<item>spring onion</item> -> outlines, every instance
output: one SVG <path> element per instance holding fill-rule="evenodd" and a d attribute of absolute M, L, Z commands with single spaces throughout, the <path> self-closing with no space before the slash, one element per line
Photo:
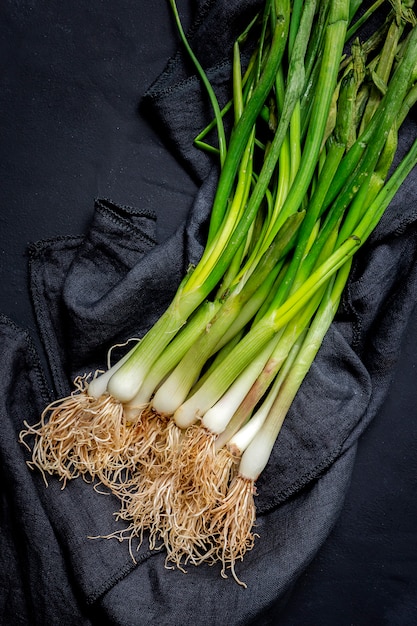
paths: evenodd
<path fill-rule="evenodd" d="M 417 29 L 411 2 L 394 2 L 383 25 L 361 42 L 361 28 L 383 3 L 378 0 L 357 18 L 360 2 L 345 0 L 265 0 L 263 7 L 237 40 L 233 49 L 232 99 L 222 109 L 181 28 L 174 0 L 170 0 L 181 37 L 212 104 L 214 118 L 197 138 L 197 144 L 219 158 L 219 178 L 212 208 L 206 245 L 200 261 L 184 277 L 170 305 L 146 335 L 132 347 L 121 360 L 104 371 L 77 378 L 75 392 L 47 407 L 37 425 L 26 424 L 20 438 L 33 453 L 29 465 L 66 482 L 79 476 L 104 484 L 120 501 L 118 518 L 127 522 L 123 530 L 108 536 L 142 540 L 147 531 L 151 549 L 165 545 L 167 566 L 221 562 L 223 577 L 229 573 L 242 585 L 235 566 L 254 545 L 256 480 L 265 468 L 292 403 L 336 315 L 355 253 L 364 245 L 406 177 L 417 164 L 417 139 L 394 167 L 402 124 L 417 98 Z M 251 41 L 252 56 L 243 69 L 240 49 Z M 208 145 L 205 137 L 216 127 L 218 144 Z M 226 138 L 224 120 L 229 119 L 232 129 Z"/>

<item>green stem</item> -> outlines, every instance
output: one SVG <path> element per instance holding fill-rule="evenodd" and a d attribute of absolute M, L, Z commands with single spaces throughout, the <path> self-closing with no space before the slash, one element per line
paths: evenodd
<path fill-rule="evenodd" d="M 355 34 L 363 25 L 373 14 L 386 0 L 376 0 L 370 8 L 349 28 L 346 34 L 346 39 L 347 41 L 352 38 Z M 351 2 L 352 6 L 351 12 L 350 19 L 351 22 L 362 1 L 360 0 L 355 0 L 355 2 Z"/>
<path fill-rule="evenodd" d="M 282 328 L 302 309 L 318 290 L 353 254 L 360 244 L 360 240 L 354 237 L 347 241 L 322 264 L 288 300 L 277 309 L 272 311 L 254 325 L 251 329 L 198 390 L 195 394 L 188 399 L 179 409 L 183 415 L 203 415 L 222 395 L 255 356 L 278 331 Z M 188 421 L 182 417 L 180 421 Z"/>
<path fill-rule="evenodd" d="M 274 230 L 270 233 L 274 237 L 285 219 L 300 208 L 312 179 L 319 157 L 331 102 L 336 84 L 348 16 L 349 1 L 341 0 L 334 0 L 331 5 L 328 26 L 327 24 L 323 56 L 310 119 L 310 123 L 305 142 L 300 166 L 283 207 L 276 221 Z"/>
<path fill-rule="evenodd" d="M 287 360 L 293 348 L 297 343 L 305 331 L 315 312 L 323 296 L 323 289 L 322 287 L 293 320 L 291 320 L 285 328 L 273 353 L 264 368 L 262 372 L 241 404 L 233 416 L 227 427 L 216 441 L 216 449 L 221 448 L 243 425 L 264 396 L 271 384 L 287 363 Z"/>
<path fill-rule="evenodd" d="M 267 464 L 273 447 L 289 409 L 314 359 L 333 320 L 339 304 L 342 291 L 346 283 L 350 269 L 349 260 L 340 270 L 334 280 L 330 281 L 327 291 L 314 318 L 302 345 L 261 429 L 248 446 L 242 456 L 239 468 L 239 473 L 248 478 L 256 480 Z"/>
<path fill-rule="evenodd" d="M 221 302 L 217 300 L 213 302 L 206 301 L 200 306 L 187 323 L 175 336 L 157 359 L 146 376 L 136 396 L 127 404 L 131 407 L 140 407 L 148 403 L 156 388 L 161 382 L 174 368 L 194 343 L 196 339 L 204 330 L 221 306 Z"/>
<path fill-rule="evenodd" d="M 400 187 L 406 178 L 417 165 L 417 138 L 407 154 L 396 168 L 392 175 L 378 194 L 355 229 L 355 232 L 363 244 L 374 230 L 379 221 Z"/>
<path fill-rule="evenodd" d="M 369 124 L 369 122 L 379 105 L 383 94 L 381 90 L 386 89 L 392 69 L 397 51 L 398 43 L 404 27 L 404 24 L 399 25 L 394 19 L 390 26 L 379 59 L 376 69 L 372 72 L 373 80 L 379 84 L 372 85 L 370 93 L 366 107 L 364 111 L 359 132 L 360 135 L 363 129 Z"/>
<path fill-rule="evenodd" d="M 343 156 L 345 148 L 343 145 L 330 141 L 326 159 L 321 171 L 316 187 L 307 208 L 306 215 L 300 228 L 299 234 L 295 251 L 284 279 L 276 293 L 274 299 L 274 306 L 278 306 L 293 288 L 293 284 L 301 263 L 306 253 L 308 243 L 315 224 L 319 218 L 323 203 L 330 185 L 337 172 L 338 167 Z M 310 248 L 307 262 L 310 268 L 312 268 L 322 249 L 315 246 L 315 251 L 314 262 Z M 308 276 L 309 271 L 304 268 L 303 273 L 304 277 Z"/>
<path fill-rule="evenodd" d="M 209 97 L 212 108 L 215 116 L 218 135 L 220 158 L 221 165 L 223 165 L 225 160 L 227 151 L 225 134 L 221 112 L 216 96 L 206 74 L 189 44 L 183 29 L 177 8 L 175 0 L 169 0 L 173 13 L 179 34 L 184 46 L 196 69 L 201 81 L 202 81 Z"/>
<path fill-rule="evenodd" d="M 279 158 L 281 154 L 283 143 L 287 135 L 287 131 L 295 108 L 304 87 L 304 58 L 307 44 L 314 17 L 316 4 L 315 0 L 311 0 L 305 3 L 304 10 L 289 66 L 285 96 L 279 122 L 254 189 L 248 202 L 246 210 L 236 229 L 222 258 L 222 262 L 227 263 L 229 255 L 233 255 L 233 250 L 244 235 L 257 212 L 262 202 Z M 268 229 L 268 235 L 260 241 L 253 251 L 241 273 L 245 273 L 248 268 L 255 267 L 258 260 L 275 237 L 278 231 L 289 215 L 296 211 L 287 211 L 284 216 L 284 208 L 282 208 L 272 220 L 273 227 Z M 295 188 L 293 184 L 288 194 Z"/>
<path fill-rule="evenodd" d="M 277 264 L 280 260 L 300 223 L 302 217 L 297 215 L 298 219 L 289 220 L 286 228 L 281 231 L 280 235 L 264 256 L 254 273 L 246 281 L 242 280 L 243 285 L 238 284 L 225 298 L 221 307 L 210 322 L 206 326 L 204 332 L 199 335 L 168 378 L 158 390 L 153 401 L 154 408 L 161 413 L 168 414 L 173 413 L 185 399 L 209 357 L 218 349 L 224 336 L 252 296 L 274 271 Z"/>
<path fill-rule="evenodd" d="M 108 393 L 123 402 L 128 402 L 133 399 L 139 390 L 145 377 L 157 358 L 187 321 L 189 317 L 203 301 L 208 294 L 202 289 L 184 294 L 184 287 L 188 279 L 188 275 L 182 282 L 170 305 L 139 343 L 128 359 L 115 373 L 110 379 L 107 388 Z"/>
<path fill-rule="evenodd" d="M 221 227 L 229 196 L 230 196 L 243 151 L 244 151 L 256 120 L 272 87 L 285 50 L 290 19 L 290 0 L 280 0 L 276 2 L 277 8 L 277 16 L 275 28 L 268 57 L 263 67 L 263 71 L 243 112 L 231 134 L 227 156 L 221 172 L 213 205 L 208 239 L 209 243 Z"/>

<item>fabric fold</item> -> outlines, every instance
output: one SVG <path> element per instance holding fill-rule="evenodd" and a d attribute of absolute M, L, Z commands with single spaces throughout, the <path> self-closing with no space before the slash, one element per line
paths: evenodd
<path fill-rule="evenodd" d="M 57 536 L 53 518 L 48 508 L 42 505 L 42 492 L 47 500 L 48 492 L 40 474 L 30 472 L 25 462 L 28 455 L 24 447 L 18 441 L 17 433 L 21 430 L 24 421 L 35 423 L 49 398 L 49 390 L 33 345 L 27 333 L 15 325 L 12 321 L 0 315 L 0 350 L 2 357 L 2 374 L 0 381 L 1 449 L 0 459 L 2 508 L 1 515 L 0 551 L 3 565 L 0 580 L 0 613 L 3 624 L 30 624 L 40 626 L 46 624 L 68 626 L 88 626 L 90 622 L 82 608 L 84 604 L 74 573 L 68 565 L 68 560 L 61 538 Z M 3 568 L 7 562 L 7 571 Z"/>

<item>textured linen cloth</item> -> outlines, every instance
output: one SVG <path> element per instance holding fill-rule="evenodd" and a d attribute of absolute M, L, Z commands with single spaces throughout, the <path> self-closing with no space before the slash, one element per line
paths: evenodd
<path fill-rule="evenodd" d="M 40 473 L 29 471 L 24 461 L 30 457 L 16 439 L 24 420 L 34 424 L 51 395 L 30 336 L 5 317 L 1 318 L 2 375 L 0 379 L 1 416 L 2 532 L 0 536 L 2 570 L 0 614 L 5 624 L 63 625 L 88 624 L 134 625 L 157 624 L 241 625 L 275 623 L 281 602 L 325 540 L 338 517 L 351 476 L 358 439 L 377 412 L 385 396 L 406 325 L 417 300 L 417 186 L 415 174 L 408 179 L 369 241 L 357 256 L 339 312 L 288 415 L 268 465 L 258 482 L 258 539 L 236 571 L 248 585 L 248 591 L 220 577 L 219 567 L 188 567 L 188 574 L 164 568 L 165 553 L 149 553 L 145 540 L 137 554 L 137 563 L 132 562 L 127 544 L 88 537 L 105 535 L 119 527 L 112 517 L 118 505 L 112 497 L 99 494 L 81 480 L 72 481 L 65 487 L 52 478 L 46 488 Z M 187 267 L 198 260 L 204 244 L 207 221 L 218 173 L 208 157 L 190 148 L 194 135 L 205 124 L 205 96 L 182 53 L 178 53 L 145 95 L 144 105 L 180 160 L 200 185 L 189 214 L 169 239 L 156 246 L 156 222 L 153 210 L 124 206 L 106 199 L 97 199 L 91 223 L 84 236 L 63 237 L 30 246 L 30 287 L 39 329 L 52 376 L 55 398 L 68 393 L 74 376 L 104 365 L 109 346 L 143 334 L 165 309 Z M 230 44 L 259 2 L 200 2 L 190 39 L 220 94 L 226 97 Z M 402 133 L 401 150 L 405 150 L 416 129 L 412 120 Z"/>

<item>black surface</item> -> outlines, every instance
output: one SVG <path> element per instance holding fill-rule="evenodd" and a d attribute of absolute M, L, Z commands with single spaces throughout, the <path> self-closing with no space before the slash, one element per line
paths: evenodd
<path fill-rule="evenodd" d="M 49 2 L 4 2 L 0 10 L 2 149 L 1 221 L 2 259 L 0 280 L 2 287 L 2 312 L 34 331 L 27 282 L 26 248 L 28 243 L 57 236 L 83 234 L 91 219 L 95 197 L 111 198 L 119 203 L 149 209 L 164 217 L 158 220 L 158 239 L 162 241 L 171 234 L 191 204 L 197 188 L 190 177 L 165 147 L 163 140 L 139 112 L 142 95 L 161 72 L 178 46 L 175 28 L 167 6 L 157 6 L 150 0 L 141 0 L 140 5 L 128 1 L 118 10 L 110 2 L 64 3 L 58 7 Z M 189 13 L 186 4 L 182 12 L 186 26 Z"/>
<path fill-rule="evenodd" d="M 280 615 L 279 624 L 328 625 L 338 624 L 359 626 L 377 624 L 391 626 L 410 626 L 415 623 L 417 608 L 417 563 L 415 522 L 417 511 L 416 485 L 417 467 L 416 449 L 417 435 L 415 424 L 417 357 L 415 348 L 417 340 L 417 317 L 414 313 L 404 337 L 401 356 L 385 404 L 360 440 L 351 483 L 337 524 L 322 549 L 296 585 L 285 611 Z"/>
<path fill-rule="evenodd" d="M 116 4 L 106 0 L 92 3 L 4 2 L 0 8 L 1 127 L 0 244 L 1 311 L 38 339 L 28 291 L 26 247 L 29 241 L 83 233 L 91 220 L 94 197 L 110 197 L 116 202 L 153 210 L 158 214 L 158 240 L 164 241 L 187 212 L 196 193 L 197 183 L 169 151 L 156 130 L 138 109 L 141 97 L 179 45 L 167 5 L 146 0 Z M 294 587 L 283 610 L 273 606 L 269 617 L 273 624 L 362 626 L 376 624 L 407 626 L 417 622 L 417 482 L 416 377 L 417 313 L 413 312 L 388 397 L 375 419 L 360 440 L 352 480 L 340 518 L 326 543 Z M 186 25 L 190 20 L 192 1 L 180 4 Z"/>

